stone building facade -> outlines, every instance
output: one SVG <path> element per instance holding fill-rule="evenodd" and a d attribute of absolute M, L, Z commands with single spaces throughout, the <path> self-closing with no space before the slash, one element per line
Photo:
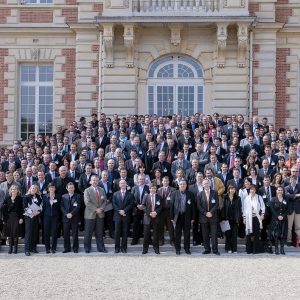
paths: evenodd
<path fill-rule="evenodd" d="M 25 138 L 31 133 L 51 133 L 59 125 L 66 126 L 82 116 L 88 117 L 93 113 L 100 113 L 124 115 L 128 113 L 144 114 L 149 113 L 166 114 L 175 113 L 188 114 L 196 112 L 230 114 L 242 113 L 247 119 L 256 114 L 262 117 L 266 116 L 277 127 L 299 127 L 300 98 L 299 94 L 300 30 L 300 0 L 108 0 L 104 1 L 98 0 L 0 0 L 0 144 L 11 144 L 14 139 Z"/>

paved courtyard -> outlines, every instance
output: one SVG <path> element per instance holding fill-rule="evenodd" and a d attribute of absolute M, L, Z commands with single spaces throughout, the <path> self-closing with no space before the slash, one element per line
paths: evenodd
<path fill-rule="evenodd" d="M 283 299 L 299 299 L 300 291 L 300 255 L 281 256 L 263 255 L 254 256 L 238 255 L 225 255 L 220 257 L 210 256 L 187 256 L 163 255 L 159 256 L 149 255 L 145 257 L 137 254 L 127 255 L 128 256 L 110 254 L 106 255 L 71 255 L 65 256 L 61 254 L 47 256 L 43 255 L 36 255 L 28 258 L 20 254 L 17 255 L 0 255 L 1 275 L 0 295 L 2 299 L 122 299 Z"/>

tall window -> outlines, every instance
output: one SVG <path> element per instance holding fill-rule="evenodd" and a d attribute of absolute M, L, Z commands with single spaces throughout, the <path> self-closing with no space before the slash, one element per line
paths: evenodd
<path fill-rule="evenodd" d="M 203 72 L 198 62 L 190 58 L 179 56 L 168 56 L 155 61 L 150 68 L 148 74 L 148 113 L 150 114 L 167 115 L 175 113 L 185 115 L 191 115 L 197 112 L 203 113 L 204 92 L 203 89 Z"/>
<path fill-rule="evenodd" d="M 45 134 L 52 134 L 53 116 L 53 66 L 46 64 L 22 64 L 20 67 L 20 133 L 23 140 L 28 138 L 30 134 L 36 134 L 40 133 Z"/>

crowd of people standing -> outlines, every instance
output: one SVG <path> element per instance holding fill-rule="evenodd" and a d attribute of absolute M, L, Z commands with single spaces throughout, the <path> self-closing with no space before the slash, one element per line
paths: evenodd
<path fill-rule="evenodd" d="M 181 255 L 183 238 L 183 248 L 186 254 L 191 254 L 190 245 L 204 245 L 203 254 L 213 253 L 219 256 L 218 239 L 225 236 L 225 250 L 229 253 L 238 253 L 237 238 L 245 238 L 247 254 L 266 252 L 285 255 L 285 246 L 298 246 L 300 233 L 300 135 L 297 129 L 274 128 L 265 117 L 259 122 L 258 116 L 254 116 L 250 122 L 245 122 L 243 115 L 221 116 L 216 112 L 211 116 L 197 113 L 186 117 L 179 115 L 166 116 L 146 115 L 106 116 L 103 112 L 98 119 L 95 113 L 88 122 L 85 118 L 73 122 L 68 128 L 57 127 L 54 135 L 29 135 L 26 141 L 14 141 L 13 145 L 1 148 L 0 175 L 0 222 L 3 242 L 8 241 L 10 254 L 18 252 L 18 242 L 20 237 L 24 238 L 25 254 L 37 253 L 37 243 L 44 243 L 46 253 L 56 253 L 58 237 L 63 236 L 65 253 L 72 251 L 77 254 L 79 247 L 78 231 L 84 231 L 84 249 L 87 254 L 91 251 L 92 236 L 95 235 L 97 251 L 107 253 L 103 237 L 109 236 L 115 240 L 115 253 L 126 253 L 128 236 L 132 238 L 131 245 L 137 245 L 143 237 L 143 254 L 148 253 L 151 243 L 156 254 L 160 254 L 160 246 L 167 242 L 165 238 L 168 230 L 169 242 L 174 248 L 177 255 Z"/>

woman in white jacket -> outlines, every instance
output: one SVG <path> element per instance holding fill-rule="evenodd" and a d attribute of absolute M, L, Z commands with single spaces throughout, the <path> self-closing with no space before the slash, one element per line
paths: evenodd
<path fill-rule="evenodd" d="M 243 218 L 245 226 L 246 240 L 246 251 L 248 254 L 252 253 L 254 254 L 259 253 L 259 245 L 260 229 L 262 229 L 262 220 L 264 219 L 265 209 L 265 205 L 263 200 L 261 196 L 256 193 L 256 187 L 253 185 L 251 185 L 249 194 L 246 198 L 243 207 Z"/>

